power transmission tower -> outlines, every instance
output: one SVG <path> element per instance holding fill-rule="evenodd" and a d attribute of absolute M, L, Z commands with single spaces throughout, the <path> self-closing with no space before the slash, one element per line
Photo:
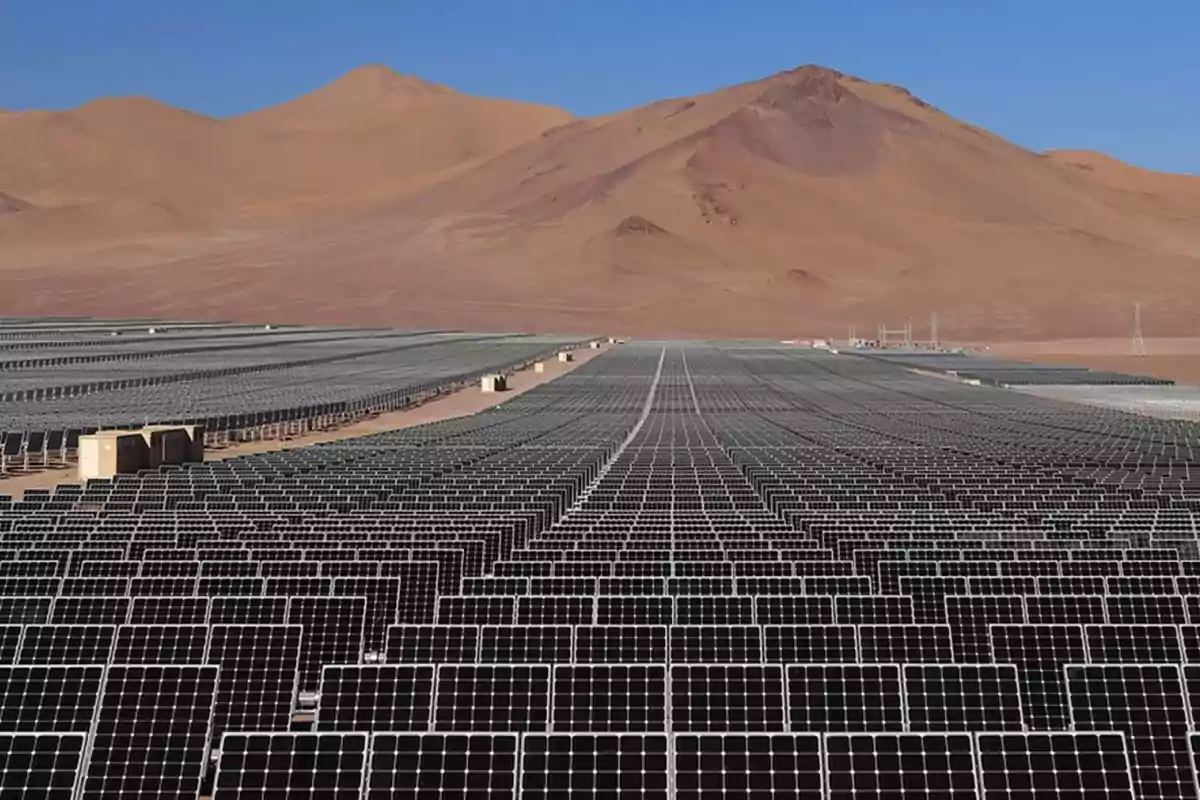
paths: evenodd
<path fill-rule="evenodd" d="M 1143 337 L 1141 319 L 1141 303 L 1139 302 L 1134 304 L 1134 329 L 1132 341 L 1132 354 L 1135 356 L 1146 356 L 1147 352 L 1145 342 Z"/>
<path fill-rule="evenodd" d="M 938 312 L 934 311 L 931 315 L 930 328 L 931 334 L 930 332 L 931 344 L 936 349 L 939 345 L 939 334 L 938 329 L 939 317 Z"/>

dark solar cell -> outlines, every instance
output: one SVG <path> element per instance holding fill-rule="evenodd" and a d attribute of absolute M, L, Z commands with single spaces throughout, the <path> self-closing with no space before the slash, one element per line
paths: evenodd
<path fill-rule="evenodd" d="M 951 633 L 948 625 L 859 625 L 858 629 L 861 661 L 865 663 L 950 663 L 954 662 Z"/>
<path fill-rule="evenodd" d="M 906 800 L 921 798 L 928 800 L 965 800 L 978 797 L 973 743 L 970 734 L 910 733 L 849 733 L 825 736 L 828 800 L 855 800 L 862 798 L 902 797 Z"/>
<path fill-rule="evenodd" d="M 695 625 L 687 626 L 675 625 L 669 631 L 671 661 L 675 663 L 728 664 L 760 663 L 764 660 L 760 628 L 752 625 Z"/>
<path fill-rule="evenodd" d="M 1131 800 L 1135 798 L 1124 738 L 1121 733 L 1085 733 L 1055 732 L 1051 733 L 984 733 L 977 737 L 982 794 L 982 800 L 1009 800 L 1016 797 L 1052 800 Z"/>
<path fill-rule="evenodd" d="M 675 598 L 664 595 L 662 596 L 600 596 L 595 599 L 596 625 L 671 625 L 675 618 L 674 606 Z"/>
<path fill-rule="evenodd" d="M 51 625 L 26 625 L 17 664 L 58 665 L 109 664 L 118 628 L 108 625 Z"/>
<path fill-rule="evenodd" d="M 550 697 L 550 666 L 531 665 L 441 665 L 438 670 L 433 722 L 434 729 L 440 731 L 515 732 L 544 731 L 548 725 Z"/>
<path fill-rule="evenodd" d="M 1024 725 L 1020 700 L 1020 690 L 1016 667 L 1010 664 L 945 664 L 923 665 L 908 664 L 903 666 L 904 685 L 909 728 L 913 732 L 996 731 L 1024 731 Z"/>
<path fill-rule="evenodd" d="M 765 658 L 766 662 L 787 664 L 798 663 L 854 663 L 858 661 L 856 628 L 851 625 L 768 625 L 762 628 Z"/>
<path fill-rule="evenodd" d="M 572 627 L 568 625 L 532 625 L 482 626 L 480 636 L 479 663 L 507 664 L 523 663 L 540 664 L 569 663 L 572 659 Z"/>
<path fill-rule="evenodd" d="M 904 706 L 900 667 L 894 664 L 800 664 L 788 666 L 786 670 L 790 731 L 819 733 L 836 732 L 903 731 L 905 727 Z"/>
<path fill-rule="evenodd" d="M 474 663 L 478 660 L 480 627 L 471 625 L 398 625 L 389 627 L 386 650 L 386 660 L 390 663 L 432 664 L 449 663 Z"/>
<path fill-rule="evenodd" d="M 516 800 L 517 784 L 518 739 L 515 734 L 465 733 L 380 733 L 372 736 L 370 766 L 366 796 L 369 800 Z"/>
<path fill-rule="evenodd" d="M 553 682 L 552 725 L 555 732 L 648 732 L 665 730 L 666 718 L 667 677 L 665 665 L 559 665 L 554 668 Z"/>
<path fill-rule="evenodd" d="M 117 636 L 112 658 L 113 664 L 205 664 L 209 629 L 204 625 L 175 625 L 157 624 L 153 625 L 123 625 L 118 627 Z"/>
<path fill-rule="evenodd" d="M 830 625 L 834 623 L 834 598 L 829 596 L 803 595 L 762 595 L 755 597 L 755 610 L 756 620 L 759 625 Z"/>
<path fill-rule="evenodd" d="M 88 732 L 93 724 L 104 678 L 104 665 L 23 665 L 19 666 L 0 666 L 0 732 L 44 732 L 51 733 Z"/>
<path fill-rule="evenodd" d="M 272 800 L 276 798 L 309 798 L 313 800 L 358 800 L 365 788 L 369 736 L 361 733 L 229 733 L 222 740 L 215 781 L 215 797 Z"/>
<path fill-rule="evenodd" d="M 719 665 L 677 664 L 670 667 L 671 727 L 676 732 L 784 731 L 786 723 L 783 669 L 780 665 Z"/>
<path fill-rule="evenodd" d="M 218 680 L 218 666 L 129 665 L 111 667 L 107 675 L 93 737 L 83 789 L 84 797 L 156 796 L 178 798 L 198 795 L 209 746 L 210 723 Z"/>
<path fill-rule="evenodd" d="M 1078 625 L 1103 624 L 1108 622 L 1104 596 L 1098 595 L 1042 595 L 1025 597 L 1028 622 L 1032 624 L 1069 624 Z"/>
<path fill-rule="evenodd" d="M 359 662 L 363 648 L 366 599 L 361 597 L 298 597 L 290 599 L 287 623 L 303 627 L 303 643 L 299 668 L 299 686 L 301 690 L 315 690 L 319 683 L 321 667 L 327 664 L 354 664 Z"/>
<path fill-rule="evenodd" d="M 208 599 L 204 597 L 155 597 L 143 596 L 134 598 L 128 620 L 129 624 L 144 625 L 205 625 L 208 621 Z"/>
<path fill-rule="evenodd" d="M 36 798 L 43 800 L 72 800 L 83 765 L 87 736 L 82 733 L 0 733 L 0 797 L 22 800 Z"/>
<path fill-rule="evenodd" d="M 216 742 L 226 730 L 287 731 L 295 701 L 297 672 L 300 659 L 303 632 L 300 626 L 253 624 L 214 624 L 211 629 L 207 663 L 220 666 L 213 720 L 213 737 Z"/>
<path fill-rule="evenodd" d="M 320 702 L 315 725 L 315 730 L 348 732 L 353 731 L 426 731 L 430 726 L 435 678 L 435 665 L 388 664 L 365 666 L 324 666 L 320 687 Z"/>
<path fill-rule="evenodd" d="M 844 595 L 834 598 L 836 605 L 836 622 L 845 625 L 860 625 L 864 624 L 881 625 L 910 624 L 914 623 L 912 598 L 900 595 L 864 595 L 858 596 Z"/>
<path fill-rule="evenodd" d="M 603 798 L 615 800 L 668 800 L 668 736 L 660 734 L 530 734 L 522 738 L 522 760 L 520 774 L 521 800 L 554 800 L 568 795 L 573 798 Z"/>
<path fill-rule="evenodd" d="M 785 734 L 684 734 L 674 737 L 674 796 L 680 800 L 754 800 L 786 797 L 813 800 L 823 797 L 823 775 L 819 736 L 805 733 Z"/>
<path fill-rule="evenodd" d="M 288 598 L 277 596 L 265 596 L 261 597 L 214 597 L 210 599 L 209 621 L 211 625 L 226 624 L 247 624 L 280 625 L 285 624 L 287 619 Z"/>
<path fill-rule="evenodd" d="M 1069 708 L 1063 670 L 1064 665 L 1087 662 L 1087 651 L 1082 625 L 1030 625 L 995 625 L 990 628 L 994 657 L 998 663 L 1009 663 L 1016 666 L 1021 684 L 1021 700 L 1026 721 L 1033 730 L 1059 730 L 1070 728 Z"/>
<path fill-rule="evenodd" d="M 668 626 L 598 625 L 594 626 L 577 626 L 574 653 L 576 663 L 665 663 L 668 659 Z"/>
<path fill-rule="evenodd" d="M 1162 664 L 1100 664 L 1096 665 L 1068 665 L 1065 670 L 1073 723 L 1075 731 L 1120 732 L 1125 734 L 1137 798 L 1193 798 L 1197 790 L 1186 741 L 1190 727 L 1183 681 L 1178 666 Z"/>
<path fill-rule="evenodd" d="M 1184 662 L 1178 626 L 1171 625 L 1149 625 L 1111 624 L 1085 626 L 1085 635 L 1088 646 L 1089 660 L 1094 663 L 1154 663 L 1177 664 Z"/>

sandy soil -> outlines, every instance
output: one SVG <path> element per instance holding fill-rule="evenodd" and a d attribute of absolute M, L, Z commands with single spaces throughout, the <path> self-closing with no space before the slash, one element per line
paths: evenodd
<path fill-rule="evenodd" d="M 609 349 L 607 344 L 598 349 L 574 350 L 575 360 L 571 362 L 547 361 L 545 373 L 538 373 L 532 367 L 510 374 L 507 392 L 496 394 L 485 394 L 476 386 L 467 387 L 410 409 L 386 413 L 345 426 L 336 430 L 324 431 L 283 441 L 271 440 L 243 443 L 206 452 L 205 461 L 222 460 L 248 454 L 279 451 L 410 427 L 474 414 L 493 407 L 574 370 Z M 19 498 L 27 489 L 52 489 L 60 483 L 75 482 L 74 466 L 70 468 L 55 468 L 27 474 L 0 477 L 0 493 Z"/>

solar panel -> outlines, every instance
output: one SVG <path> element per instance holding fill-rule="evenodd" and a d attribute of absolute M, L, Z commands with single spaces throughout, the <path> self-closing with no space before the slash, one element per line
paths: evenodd
<path fill-rule="evenodd" d="M 596 591 L 598 595 L 609 595 L 631 597 L 645 596 L 666 595 L 667 587 L 665 578 L 645 576 L 641 577 L 625 577 L 599 578 L 597 582 Z M 632 566 L 632 562 L 626 566 Z"/>
<path fill-rule="evenodd" d="M 435 665 L 388 664 L 365 666 L 325 666 L 322 672 L 319 706 L 314 729 L 321 731 L 423 731 L 429 729 L 434 695 Z"/>
<path fill-rule="evenodd" d="M 905 721 L 900 666 L 893 664 L 797 664 L 786 667 L 790 731 L 820 733 L 833 732 L 904 731 Z"/>
<path fill-rule="evenodd" d="M 834 598 L 830 596 L 804 595 L 761 595 L 754 598 L 755 604 L 755 619 L 759 625 L 773 624 L 796 625 L 828 625 L 834 623 Z"/>
<path fill-rule="evenodd" d="M 433 719 L 433 730 L 442 731 L 518 732 L 545 730 L 548 724 L 550 696 L 550 666 L 530 664 L 526 665 L 439 665 Z"/>
<path fill-rule="evenodd" d="M 1065 669 L 1073 726 L 1076 731 L 1118 731 L 1125 734 L 1137 798 L 1195 798 L 1196 792 L 1195 780 L 1187 749 L 1187 738 L 1190 725 L 1179 666 L 1160 664 L 1095 664 L 1091 665 L 1067 665 Z"/>
<path fill-rule="evenodd" d="M 43 624 L 48 621 L 55 598 L 51 596 L 0 596 L 0 624 L 24 625 L 33 624 Z"/>
<path fill-rule="evenodd" d="M 1115 624 L 1181 625 L 1188 622 L 1182 595 L 1158 595 L 1138 594 L 1136 595 L 1109 595 L 1105 599 L 1108 622 Z"/>
<path fill-rule="evenodd" d="M 914 623 L 912 598 L 904 595 L 842 595 L 834 598 L 836 606 L 836 619 L 839 624 L 848 625 L 859 625 L 868 624 L 879 625 L 910 624 Z"/>
<path fill-rule="evenodd" d="M 1021 684 L 1021 701 L 1026 721 L 1033 730 L 1062 730 L 1070 727 L 1070 714 L 1063 669 L 1066 664 L 1087 662 L 1087 651 L 1082 625 L 1029 625 L 993 625 L 990 630 L 995 661 L 999 663 L 1010 663 L 1016 666 Z"/>
<path fill-rule="evenodd" d="M 603 798 L 614 800 L 668 800 L 668 736 L 661 734 L 528 734 L 522 738 L 522 754 L 520 776 L 521 800 L 554 800 L 568 796 L 572 798 Z"/>
<path fill-rule="evenodd" d="M 18 655 L 24 626 L 16 625 L 0 625 L 0 665 L 15 663 Z"/>
<path fill-rule="evenodd" d="M 559 665 L 554 668 L 553 683 L 552 727 L 555 732 L 645 732 L 665 730 L 667 686 L 665 665 L 606 665 Z"/>
<path fill-rule="evenodd" d="M 827 596 L 848 595 L 867 595 L 872 593 L 871 581 L 869 577 L 861 576 L 818 576 L 803 578 L 806 594 Z"/>
<path fill-rule="evenodd" d="M 516 625 L 577 625 L 592 624 L 595 620 L 594 596 L 526 596 L 517 598 Z"/>
<path fill-rule="evenodd" d="M 1196 664 L 1200 663 L 1200 626 L 1188 624 L 1179 626 L 1179 629 L 1184 651 L 1184 657 L 1186 662 L 1192 664 Z"/>
<path fill-rule="evenodd" d="M 1089 660 L 1094 663 L 1155 663 L 1178 664 L 1184 661 L 1178 627 L 1171 625 L 1123 625 L 1085 625 L 1085 635 L 1088 646 Z"/>
<path fill-rule="evenodd" d="M 596 592 L 597 582 L 595 578 L 583 577 L 532 577 L 529 581 L 529 595 L 536 596 L 594 596 Z"/>
<path fill-rule="evenodd" d="M 211 625 L 225 624 L 234 625 L 239 624 L 286 625 L 287 618 L 288 598 L 280 596 L 262 596 L 260 597 L 214 597 L 210 599 L 209 621 Z"/>
<path fill-rule="evenodd" d="M 299 671 L 299 686 L 301 690 L 316 689 L 320 679 L 320 668 L 326 664 L 356 664 L 361 660 L 366 603 L 366 599 L 361 597 L 295 597 L 289 602 L 287 623 L 302 626 L 304 632 Z"/>
<path fill-rule="evenodd" d="M 87 732 L 92 727 L 105 673 L 104 665 L 22 665 L 18 666 L 0 666 L 0 732 L 37 732 L 56 733 Z"/>
<path fill-rule="evenodd" d="M 576 626 L 575 631 L 575 663 L 665 663 L 668 659 L 668 626 L 597 625 L 593 626 Z"/>
<path fill-rule="evenodd" d="M 50 577 L 14 577 L 12 578 L 0 578 L 0 597 L 10 598 L 29 597 L 54 597 L 60 593 L 61 579 Z"/>
<path fill-rule="evenodd" d="M 128 619 L 129 624 L 146 625 L 205 625 L 208 621 L 208 599 L 204 597 L 182 597 L 172 596 L 160 597 L 144 596 L 134 598 Z"/>
<path fill-rule="evenodd" d="M 380 733 L 372 736 L 370 764 L 366 800 L 516 800 L 517 784 L 518 740 L 516 734 L 460 733 L 426 733 L 422 734 Z"/>
<path fill-rule="evenodd" d="M 1135 800 L 1124 736 L 1120 733 L 1088 733 L 1055 732 L 1051 733 L 979 733 L 976 738 L 982 794 L 981 800 L 1011 800 L 1018 797 L 1038 800 Z"/>
<path fill-rule="evenodd" d="M 676 623 L 682 625 L 704 625 L 708 624 L 723 625 L 753 625 L 755 621 L 754 616 L 754 597 L 742 595 L 723 595 L 721 596 L 686 596 L 677 598 L 675 602 Z"/>
<path fill-rule="evenodd" d="M 856 663 L 858 659 L 856 628 L 851 625 L 768 625 L 762 628 L 765 661 L 773 663 Z"/>
<path fill-rule="evenodd" d="M 204 625 L 122 625 L 117 628 L 117 636 L 112 658 L 113 664 L 201 664 L 205 662 L 208 639 L 208 627 Z"/>
<path fill-rule="evenodd" d="M 184 577 L 139 577 L 130 580 L 129 596 L 194 596 L 197 584 L 197 579 Z"/>
<path fill-rule="evenodd" d="M 334 580 L 333 594 L 337 596 L 365 598 L 363 638 L 363 648 L 370 652 L 383 652 L 388 626 L 404 621 L 399 618 L 399 609 L 403 606 L 420 606 L 421 613 L 405 614 L 417 623 L 432 622 L 433 598 L 429 593 L 434 585 L 434 579 L 431 574 L 427 579 L 429 583 L 424 592 L 419 591 L 419 585 L 415 586 L 398 577 L 341 577 Z"/>
<path fill-rule="evenodd" d="M 1108 621 L 1104 599 L 1102 595 L 1042 595 L 1025 597 L 1026 609 L 1028 622 L 1032 624 L 1070 624 L 1075 625 L 1104 624 Z"/>
<path fill-rule="evenodd" d="M 764 660 L 759 627 L 751 625 L 675 625 L 669 629 L 671 661 L 675 663 L 727 664 L 760 663 Z"/>
<path fill-rule="evenodd" d="M 726 800 L 787 797 L 799 800 L 820 800 L 823 796 L 823 773 L 819 736 L 805 733 L 785 734 L 684 734 L 673 737 L 674 770 L 674 796 L 679 800 Z"/>
<path fill-rule="evenodd" d="M 361 733 L 229 733 L 222 738 L 215 782 L 215 797 L 224 798 L 274 800 L 278 798 L 310 798 L 314 800 L 359 800 L 365 786 L 369 736 Z"/>
<path fill-rule="evenodd" d="M 678 732 L 693 732 L 784 731 L 786 723 L 783 670 L 779 665 L 735 664 L 677 664 L 670 667 L 671 710 L 671 729 Z"/>
<path fill-rule="evenodd" d="M 1020 688 L 1015 666 L 1008 664 L 940 664 L 926 665 L 908 664 L 903 666 L 905 695 L 910 732 L 995 731 L 1024 731 L 1024 726 L 1020 701 Z"/>
<path fill-rule="evenodd" d="M 16 800 L 73 800 L 83 762 L 87 736 L 81 733 L 0 733 L 0 797 Z"/>
<path fill-rule="evenodd" d="M 596 597 L 596 625 L 671 625 L 674 621 L 674 599 L 670 596 L 603 596 Z"/>
<path fill-rule="evenodd" d="M 302 628 L 296 625 L 263 625 L 217 624 L 212 626 L 207 662 L 220 667 L 211 733 L 215 742 L 227 730 L 284 731 L 288 729 L 296 693 L 297 674 L 302 643 Z"/>
<path fill-rule="evenodd" d="M 1110 576 L 1105 578 L 1107 593 L 1111 595 L 1123 594 L 1177 595 L 1177 586 L 1173 577 L 1165 576 L 1149 576 L 1127 577 Z"/>
<path fill-rule="evenodd" d="M 458 594 L 471 596 L 522 595 L 529 593 L 529 579 L 525 577 L 465 577 L 462 581 L 462 585 Z"/>
<path fill-rule="evenodd" d="M 111 667 L 107 674 L 89 756 L 83 790 L 84 797 L 122 797 L 126 796 L 176 798 L 197 796 L 208 752 L 210 724 L 218 677 L 217 666 L 124 665 Z"/>
<path fill-rule="evenodd" d="M 739 577 L 735 582 L 734 590 L 738 595 L 761 596 L 791 596 L 804 595 L 806 591 L 805 579 L 801 577 L 789 576 L 764 576 Z"/>
<path fill-rule="evenodd" d="M 970 734 L 912 733 L 845 733 L 825 736 L 828 800 L 844 800 L 892 798 L 939 800 L 963 800 L 978 798 L 973 743 Z"/>
<path fill-rule="evenodd" d="M 479 626 L 461 625 L 396 625 L 388 628 L 386 659 L 388 663 L 432 664 L 447 663 L 475 663 L 478 659 L 480 630 Z"/>
<path fill-rule="evenodd" d="M 993 661 L 989 635 L 989 624 L 1020 624 L 1027 621 L 1022 597 L 998 595 L 976 597 L 960 595 L 952 595 L 945 598 L 947 621 L 950 628 L 955 661 L 962 663 L 988 663 Z"/>
<path fill-rule="evenodd" d="M 858 630 L 862 663 L 950 663 L 954 662 L 951 633 L 948 625 L 859 625 Z"/>
<path fill-rule="evenodd" d="M 31 625 L 26 627 L 17 663 L 45 665 L 54 664 L 108 664 L 116 636 L 116 627 L 104 625 Z"/>
<path fill-rule="evenodd" d="M 438 599 L 436 618 L 437 624 L 468 625 L 482 625 L 515 624 L 517 597 L 503 596 L 484 597 L 480 596 L 446 596 Z"/>
<path fill-rule="evenodd" d="M 946 622 L 946 614 L 945 597 L 951 595 L 965 595 L 967 591 L 966 579 L 954 577 L 900 577 L 900 594 L 913 597 L 914 616 L 915 620 L 918 624 L 941 624 Z"/>
<path fill-rule="evenodd" d="M 573 633 L 571 625 L 532 625 L 482 626 L 480 636 L 479 663 L 508 663 L 569 663 L 572 659 L 572 645 Z"/>
<path fill-rule="evenodd" d="M 122 597 L 129 594 L 130 580 L 125 578 L 79 577 L 81 578 L 68 578 L 63 580 L 59 596 L 64 597 L 96 596 L 113 597 Z"/>

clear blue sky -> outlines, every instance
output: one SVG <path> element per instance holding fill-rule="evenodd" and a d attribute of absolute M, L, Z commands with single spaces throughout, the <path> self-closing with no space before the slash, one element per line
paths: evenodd
<path fill-rule="evenodd" d="M 1200 174 L 1200 0 L 572 0 L 0 0 L 0 109 L 63 108 L 100 96 L 141 94 L 217 116 L 232 115 L 268 105 L 313 89 L 355 66 L 375 62 L 471 93 L 559 105 L 579 114 L 607 112 L 668 96 L 702 92 L 812 62 L 875 80 L 901 84 L 942 109 L 1034 149 L 1081 148 L 1100 150 L 1151 168 Z"/>

